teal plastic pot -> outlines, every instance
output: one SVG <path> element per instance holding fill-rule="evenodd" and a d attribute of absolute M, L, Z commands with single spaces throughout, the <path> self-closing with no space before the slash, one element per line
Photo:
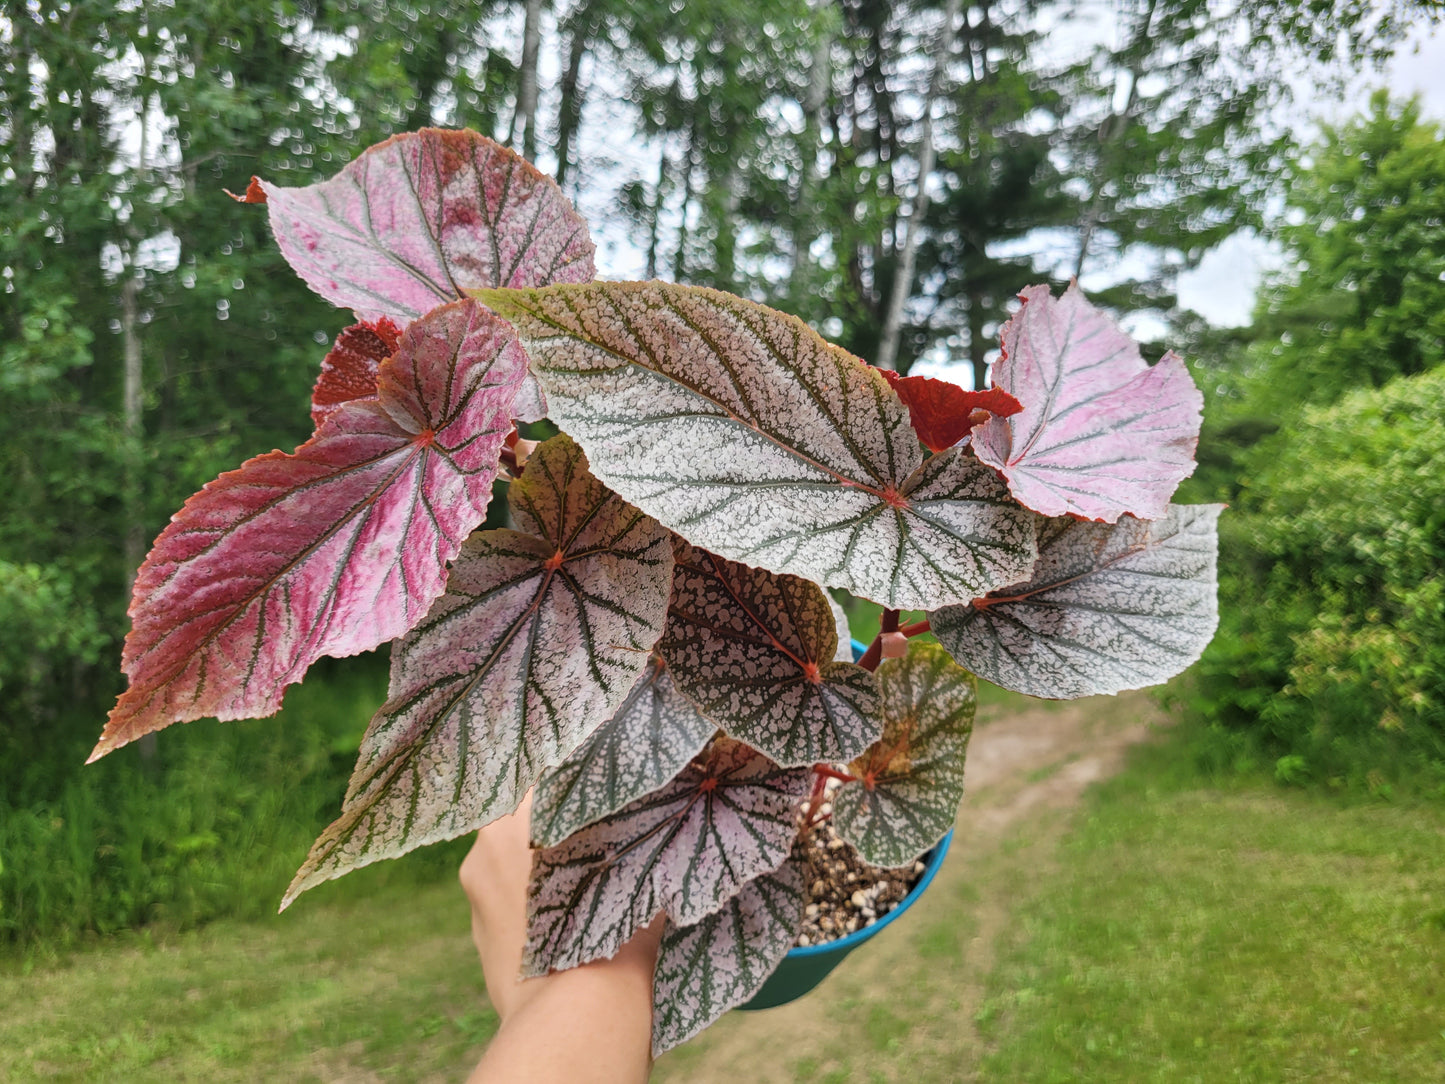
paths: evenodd
<path fill-rule="evenodd" d="M 919 880 L 900 903 L 875 923 L 835 941 L 790 949 L 777 969 L 751 999 L 739 1007 L 743 1010 L 761 1010 L 788 1003 L 811 991 L 852 951 L 877 934 L 903 914 L 921 895 L 936 875 L 950 846 L 953 834 L 951 829 L 924 857 L 926 868 Z"/>
<path fill-rule="evenodd" d="M 740 1007 L 744 1011 L 767 1009 L 791 1002 L 812 990 L 851 952 L 900 917 L 927 889 L 941 867 L 954 835 L 951 829 L 923 858 L 925 870 L 905 898 L 878 921 L 835 941 L 791 949 L 775 971 L 754 996 Z M 866 647 L 854 639 L 852 645 L 855 659 L 861 656 Z"/>

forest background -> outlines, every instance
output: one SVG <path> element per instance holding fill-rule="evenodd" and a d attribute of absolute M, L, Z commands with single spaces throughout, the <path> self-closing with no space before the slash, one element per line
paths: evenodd
<path fill-rule="evenodd" d="M 428 124 L 471 127 L 513 146 L 555 176 L 593 224 L 604 274 L 715 285 L 798 314 L 865 360 L 982 385 L 1015 292 L 1028 282 L 1081 280 L 1095 300 L 1124 312 L 1156 358 L 1167 343 L 1188 356 L 1208 400 L 1200 468 L 1181 500 L 1225 500 L 1221 632 L 1201 663 L 1166 692 L 1185 718 L 1174 750 L 1201 768 L 1386 800 L 1402 792 L 1445 802 L 1445 145 L 1418 103 L 1359 93 L 1405 38 L 1439 17 L 1436 4 L 1358 0 L 885 2 L 881 0 L 603 0 L 491 2 L 8 0 L 0 6 L 0 878 L 0 946 L 41 951 L 125 928 L 268 912 L 312 839 L 334 814 L 368 716 L 385 691 L 384 656 L 327 662 L 271 721 L 181 726 L 89 768 L 81 765 L 117 692 L 129 581 L 152 539 L 187 495 L 246 457 L 303 441 L 318 362 L 346 318 L 306 291 L 287 270 L 258 211 L 229 201 L 253 173 L 289 186 L 328 177 L 373 141 Z M 1276 258 L 1246 327 L 1218 328 L 1177 303 L 1178 276 L 1241 235 L 1267 239 Z M 461 852 L 450 844 L 367 873 L 376 880 L 450 876 Z M 1354 96 L 1360 112 L 1322 127 L 1302 122 L 1312 103 Z"/>

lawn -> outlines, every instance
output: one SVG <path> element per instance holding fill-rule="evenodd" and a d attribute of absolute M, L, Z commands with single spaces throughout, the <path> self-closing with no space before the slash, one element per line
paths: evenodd
<path fill-rule="evenodd" d="M 1266 784 L 1213 786 L 1173 770 L 1165 745 L 1136 750 L 1123 774 L 1090 790 L 1075 809 L 1035 806 L 989 838 L 982 828 L 957 842 L 943 875 L 908 918 L 849 959 L 819 992 L 789 1008 L 731 1018 L 658 1064 L 658 1080 L 897 1081 L 1260 1081 L 1438 1082 L 1445 1077 L 1445 810 L 1436 805 L 1355 804 Z M 453 881 L 409 888 L 365 873 L 323 888 L 277 919 L 217 922 L 183 934 L 158 929 L 99 943 L 46 963 L 0 962 L 0 1080 L 460 1081 L 495 1028 L 468 939 L 466 907 Z M 1060 751 L 974 799 L 1011 809 L 1034 788 L 1055 788 L 1088 755 Z"/>
<path fill-rule="evenodd" d="M 1282 1081 L 1436 1082 L 1445 1080 L 1445 811 L 1437 805 L 1343 805 L 1327 796 L 1262 787 L 1212 788 L 1163 781 L 1173 774 L 1164 750 L 1144 749 L 1127 772 L 1098 789 L 1057 856 L 1056 873 L 1025 903 L 988 985 L 989 994 L 978 1021 L 990 1051 L 981 1064 L 980 1079 L 1019 1081 L 1277 1082 Z"/>

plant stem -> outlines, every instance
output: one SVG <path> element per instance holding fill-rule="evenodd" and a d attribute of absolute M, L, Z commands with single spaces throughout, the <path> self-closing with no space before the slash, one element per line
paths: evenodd
<path fill-rule="evenodd" d="M 902 627 L 897 631 L 901 631 L 904 636 L 910 638 L 925 634 L 931 631 L 930 620 L 926 619 Z"/>

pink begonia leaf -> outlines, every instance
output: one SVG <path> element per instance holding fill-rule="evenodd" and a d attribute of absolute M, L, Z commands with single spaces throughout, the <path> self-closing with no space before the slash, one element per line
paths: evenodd
<path fill-rule="evenodd" d="M 676 776 L 713 736 L 717 729 L 676 686 L 668 670 L 654 652 L 647 667 L 617 711 L 562 763 L 541 778 L 535 788 L 531 816 L 533 843 L 544 846 L 558 845 L 574 832 L 658 788 Z"/>
<path fill-rule="evenodd" d="M 748 881 L 777 869 L 787 858 L 796 835 L 795 816 L 809 786 L 811 769 L 781 769 L 748 746 L 720 736 L 671 782 L 534 856 L 528 908 L 529 924 L 523 971 L 530 977 L 612 956 L 661 910 L 676 926 L 691 926 L 722 908 Z"/>
<path fill-rule="evenodd" d="M 408 322 L 473 288 L 539 286 L 590 281 L 594 276 L 593 247 L 586 225 L 555 183 L 512 151 L 470 130 L 425 129 L 393 137 L 370 148 L 330 180 L 298 189 L 262 183 L 272 228 L 285 259 L 312 289 L 336 305 L 353 309 L 365 319 L 385 315 Z"/>
<path fill-rule="evenodd" d="M 891 370 L 879 369 L 909 411 L 910 421 L 921 443 L 934 452 L 941 452 L 956 444 L 990 416 L 1007 417 L 1022 411 L 1022 405 L 1011 395 L 996 386 L 982 391 L 970 391 L 946 381 L 924 376 L 902 376 Z"/>
<path fill-rule="evenodd" d="M 754 996 L 786 956 L 803 924 L 806 895 L 803 863 L 794 855 L 774 871 L 748 882 L 721 910 L 684 929 L 668 921 L 657 956 L 653 1002 L 653 1053 L 656 1057 L 692 1037 L 728 1011 Z"/>
<path fill-rule="evenodd" d="M 381 363 L 396 352 L 401 331 L 389 318 L 383 317 L 374 322 L 363 322 L 344 329 L 323 361 L 320 374 L 312 394 L 312 422 L 318 426 L 342 403 L 365 398 L 374 398 L 377 394 L 377 377 Z"/>
<path fill-rule="evenodd" d="M 884 868 L 904 866 L 938 842 L 954 824 L 963 795 L 965 757 L 976 708 L 976 678 L 961 667 L 939 645 L 913 641 L 904 657 L 885 659 L 876 671 L 886 727 L 880 740 L 848 768 L 856 780 L 844 783 L 833 795 L 834 828 L 870 864 Z"/>
<path fill-rule="evenodd" d="M 1059 699 L 1111 694 L 1165 682 L 1197 660 L 1217 629 L 1217 521 L 1223 505 L 1170 505 L 1165 516 L 1149 521 L 1128 517 L 1113 526 L 1061 517 L 1039 522 L 1039 560 L 1030 580 L 974 600 L 969 606 L 946 607 L 930 614 L 931 628 L 941 645 L 965 668 L 987 681 L 1024 694 Z"/>
<path fill-rule="evenodd" d="M 656 648 L 677 688 L 719 728 L 754 747 L 784 766 L 807 766 L 819 761 L 847 762 L 876 740 L 883 727 L 874 675 L 853 663 L 837 661 L 837 624 L 824 589 L 801 577 L 779 575 L 722 559 L 699 548 L 688 547 L 678 554 L 667 626 Z"/>
<path fill-rule="evenodd" d="M 1031 516 L 1012 499 L 1001 477 L 962 446 L 925 459 L 902 403 L 876 369 L 826 341 L 799 319 L 717 290 L 660 283 L 596 283 L 531 290 L 485 290 L 476 296 L 515 325 L 549 403 L 549 416 L 585 449 L 598 479 L 688 541 L 747 566 L 798 576 L 900 609 L 925 609 L 970 599 L 1026 576 L 1036 557 Z"/>
<path fill-rule="evenodd" d="M 586 457 L 565 433 L 540 443 L 507 493 L 514 528 L 478 531 L 468 539 L 450 571 L 446 592 L 415 630 L 393 647 L 389 697 L 364 734 L 340 815 L 317 840 L 284 896 L 283 908 L 308 888 L 362 866 L 471 831 L 513 811 L 544 771 L 559 764 L 616 712 L 638 680 L 663 629 L 673 578 L 673 553 L 670 533 L 601 485 L 588 470 Z"/>
<path fill-rule="evenodd" d="M 213 716 L 226 720 L 269 715 L 280 707 L 283 691 L 320 657 L 359 654 L 408 631 L 445 589 L 445 565 L 483 519 L 526 360 L 509 327 L 476 303 L 464 300 L 438 309 L 406 329 L 396 355 L 380 369 L 378 398 L 343 403 L 295 453 L 269 452 L 218 478 L 190 499 L 159 537 L 137 576 L 122 662 L 131 684 L 113 710 L 91 759 L 172 723 Z"/>
<path fill-rule="evenodd" d="M 972 444 L 978 459 L 1002 472 L 1014 497 L 1026 507 L 1047 516 L 1066 515 L 1112 523 L 1126 513 L 1150 520 L 1163 516 L 1177 485 L 1194 470 L 1203 399 L 1181 359 L 1170 351 L 1153 368 L 1146 364 L 1136 344 L 1073 285 L 1056 301 L 1044 285 L 1022 291 L 1023 306 L 1002 331 L 1004 355 L 994 367 L 995 383 L 1022 401 L 1024 410 L 1009 418 L 994 417 L 973 431 Z"/>

